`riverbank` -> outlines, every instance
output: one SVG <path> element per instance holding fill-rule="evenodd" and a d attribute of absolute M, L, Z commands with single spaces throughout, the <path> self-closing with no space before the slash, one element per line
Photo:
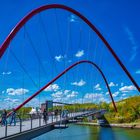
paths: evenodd
<path fill-rule="evenodd" d="M 112 127 L 126 128 L 136 129 L 140 129 L 140 124 L 134 123 L 129 124 L 125 123 L 121 124 L 102 124 L 102 126 L 107 127 L 111 126 Z M 75 124 L 80 125 L 84 125 L 97 126 L 101 126 L 97 123 L 87 122 L 78 122 Z"/>

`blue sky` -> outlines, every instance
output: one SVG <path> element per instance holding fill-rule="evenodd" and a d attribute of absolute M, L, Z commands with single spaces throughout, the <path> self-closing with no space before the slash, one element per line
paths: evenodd
<path fill-rule="evenodd" d="M 136 89 L 117 63 L 100 39 L 97 36 L 83 21 L 71 13 L 60 9 L 53 9 L 51 10 L 45 11 L 35 16 L 20 30 L 12 41 L 9 47 L 0 61 L 0 98 L 1 108 L 6 107 L 10 108 L 16 106 L 29 97 L 36 91 L 69 66 L 75 62 L 86 59 L 95 62 L 102 70 L 106 76 L 115 100 L 116 101 L 135 95 L 139 95 Z M 0 45 L 4 41 L 6 37 L 17 23 L 28 13 L 35 8 L 47 4 L 59 3 L 70 7 L 78 11 L 89 19 L 99 30 L 107 40 L 140 86 L 140 64 L 139 60 L 140 52 L 140 43 L 139 39 L 140 27 L 140 13 L 139 8 L 140 2 L 137 0 L 121 0 L 117 1 L 107 0 L 102 1 L 92 0 L 94 1 L 88 0 L 87 1 L 81 0 L 73 1 L 69 0 L 65 1 L 51 0 L 44 0 L 40 1 L 30 0 L 19 1 L 4 0 L 0 2 Z M 69 71 L 66 75 L 62 77 L 38 96 L 27 105 L 37 105 L 48 99 L 51 99 L 64 102 L 96 102 L 105 101 L 110 102 L 110 98 L 108 94 L 106 86 L 102 78 L 97 70 L 88 64 L 82 64 Z"/>

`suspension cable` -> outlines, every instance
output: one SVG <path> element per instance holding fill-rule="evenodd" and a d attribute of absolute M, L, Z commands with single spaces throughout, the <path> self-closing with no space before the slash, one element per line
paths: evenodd
<path fill-rule="evenodd" d="M 55 16 L 56 28 L 59 42 L 60 48 L 62 52 L 63 55 L 66 55 L 64 53 L 62 39 L 61 38 L 61 34 L 59 25 L 58 16 L 56 11 L 57 11 L 55 7 L 54 12 Z M 62 46 L 62 47 L 61 48 L 61 46 Z"/>
<path fill-rule="evenodd" d="M 35 46 L 27 30 L 25 28 L 25 32 L 29 41 L 34 52 L 38 60 L 38 61 L 40 64 L 45 74 L 46 75 L 47 75 L 46 71 L 43 65 L 38 53 L 35 48 Z"/>
<path fill-rule="evenodd" d="M 54 60 L 54 57 L 53 57 L 50 43 L 48 37 L 45 25 L 41 16 L 41 13 L 39 13 L 39 20 L 40 22 L 39 23 L 41 24 L 42 30 L 46 38 L 46 40 L 47 46 L 49 50 L 50 56 L 52 60 L 51 62 L 52 62 L 52 66 L 54 66 L 54 68 L 58 74 L 58 72 L 57 68 L 55 64 L 54 62 L 53 64 Z"/>
<path fill-rule="evenodd" d="M 28 77 L 32 82 L 37 89 L 38 87 L 38 86 L 32 78 L 26 69 L 23 65 L 19 60 L 12 50 L 10 50 L 11 53 L 20 66 L 27 75 Z"/>

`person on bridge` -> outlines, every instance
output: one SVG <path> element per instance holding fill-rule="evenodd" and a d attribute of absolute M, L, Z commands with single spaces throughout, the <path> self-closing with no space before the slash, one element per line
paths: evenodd
<path fill-rule="evenodd" d="M 56 120 L 57 122 L 58 116 L 58 109 L 55 109 L 54 114 Z"/>
<path fill-rule="evenodd" d="M 63 110 L 61 115 L 63 119 L 64 117 L 65 119 L 68 118 L 68 112 L 69 114 L 68 110 Z"/>
<path fill-rule="evenodd" d="M 44 108 L 43 115 L 43 120 L 45 123 L 46 124 L 47 124 L 48 116 L 47 110 L 45 109 Z"/>
<path fill-rule="evenodd" d="M 11 114 L 11 118 L 10 125 L 10 127 L 13 122 L 15 127 L 16 125 L 16 112 L 14 108 L 11 110 L 13 110 Z"/>
<path fill-rule="evenodd" d="M 5 125 L 3 126 L 7 125 L 7 111 L 4 109 L 2 113 L 1 125 Z"/>

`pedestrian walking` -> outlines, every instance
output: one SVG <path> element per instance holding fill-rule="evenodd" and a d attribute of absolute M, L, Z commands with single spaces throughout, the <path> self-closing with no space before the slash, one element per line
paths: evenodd
<path fill-rule="evenodd" d="M 48 114 L 46 110 L 46 109 L 44 109 L 43 114 L 43 120 L 46 125 L 47 123 L 48 118 Z"/>
<path fill-rule="evenodd" d="M 54 114 L 56 120 L 57 122 L 58 116 L 58 109 L 55 109 Z"/>
<path fill-rule="evenodd" d="M 4 109 L 2 113 L 2 114 L 1 118 L 2 117 L 1 121 L 1 125 L 5 125 L 3 126 L 7 125 L 7 111 Z"/>
<path fill-rule="evenodd" d="M 12 109 L 11 118 L 10 124 L 11 126 L 13 122 L 15 127 L 16 125 L 16 112 L 14 108 Z"/>

